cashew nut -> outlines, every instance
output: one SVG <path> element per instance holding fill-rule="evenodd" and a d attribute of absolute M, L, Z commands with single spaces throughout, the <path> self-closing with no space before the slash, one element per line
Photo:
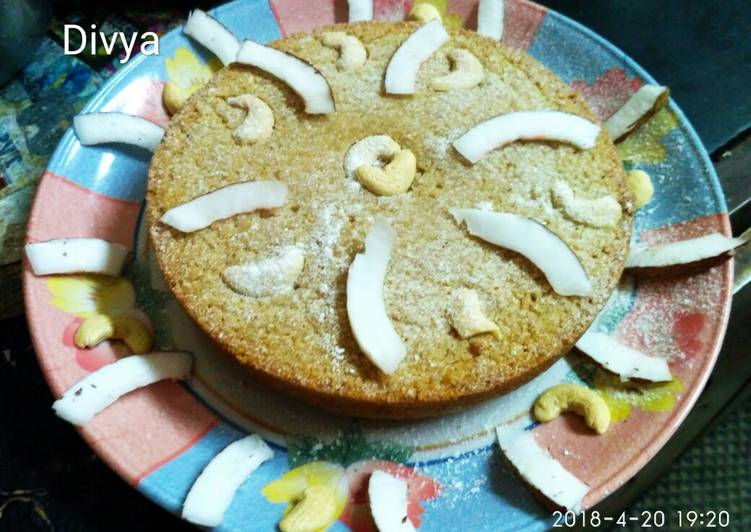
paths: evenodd
<path fill-rule="evenodd" d="M 497 325 L 484 314 L 478 293 L 475 289 L 459 288 L 453 291 L 448 312 L 448 317 L 452 326 L 462 338 L 466 338 L 484 333 L 490 333 L 497 338 L 500 338 L 500 331 Z"/>
<path fill-rule="evenodd" d="M 349 149 L 345 157 L 344 164 L 344 169 L 347 177 L 351 179 L 355 177 L 355 173 L 358 168 L 363 165 L 376 165 L 380 162 L 390 161 L 400 149 L 400 145 L 388 135 L 376 135 L 364 138 L 352 145 Z"/>
<path fill-rule="evenodd" d="M 322 42 L 325 46 L 338 49 L 341 54 L 337 62 L 337 67 L 339 70 L 350 71 L 360 68 L 365 62 L 367 57 L 367 51 L 358 38 L 347 34 L 343 32 L 327 32 L 322 34 Z"/>
<path fill-rule="evenodd" d="M 484 79 L 484 69 L 482 63 L 471 53 L 464 49 L 452 49 L 446 54 L 452 65 L 452 70 L 449 74 L 435 78 L 431 82 L 431 87 L 437 91 L 446 91 L 471 88 L 479 84 Z"/>
<path fill-rule="evenodd" d="M 552 187 L 552 194 L 554 203 L 561 208 L 566 216 L 574 221 L 586 224 L 595 227 L 612 227 L 620 220 L 622 213 L 621 206 L 613 196 L 605 196 L 595 199 L 577 198 L 568 184 L 564 181 L 558 179 Z"/>
<path fill-rule="evenodd" d="M 223 281 L 234 291 L 243 295 L 258 297 L 271 296 L 292 291 L 296 281 L 304 266 L 304 252 L 296 246 L 288 246 L 282 248 L 273 256 L 254 262 L 227 267 L 222 274 Z"/>
<path fill-rule="evenodd" d="M 253 95 L 247 94 L 231 97 L 227 99 L 227 103 L 232 106 L 246 111 L 246 115 L 243 121 L 234 131 L 232 135 L 234 139 L 241 143 L 251 143 L 259 141 L 269 137 L 272 133 L 274 126 L 274 116 L 270 107 L 261 99 Z"/>
<path fill-rule="evenodd" d="M 299 502 L 283 518 L 279 524 L 280 532 L 314 532 L 324 529 L 336 516 L 336 496 L 332 488 L 325 485 L 317 485 L 306 488 Z"/>
<path fill-rule="evenodd" d="M 406 192 L 410 187 L 416 175 L 416 157 L 409 149 L 400 149 L 386 166 L 382 168 L 372 165 L 363 165 L 357 168 L 355 174 L 359 181 L 370 191 L 379 195 L 392 195 Z"/>
<path fill-rule="evenodd" d="M 583 386 L 575 384 L 560 384 L 549 389 L 538 397 L 534 406 L 534 417 L 540 422 L 547 422 L 556 418 L 563 412 L 572 412 L 584 417 L 586 424 L 599 434 L 605 433 L 610 425 L 611 417 L 610 411 L 604 399 L 596 392 Z"/>
<path fill-rule="evenodd" d="M 414 5 L 409 14 L 409 20 L 425 23 L 434 19 L 441 19 L 441 14 L 435 6 L 425 2 L 419 2 Z"/>
<path fill-rule="evenodd" d="M 93 347 L 105 340 L 109 339 L 122 340 L 133 353 L 145 354 L 151 351 L 153 343 L 153 333 L 142 321 L 134 316 L 124 315 L 115 316 L 103 314 L 95 314 L 82 322 L 77 329 L 73 339 L 76 346 L 83 349 Z"/>
<path fill-rule="evenodd" d="M 649 203 L 651 200 L 654 192 L 654 188 L 649 174 L 642 170 L 631 170 L 627 175 L 626 183 L 634 198 L 634 207 L 638 209 Z"/>

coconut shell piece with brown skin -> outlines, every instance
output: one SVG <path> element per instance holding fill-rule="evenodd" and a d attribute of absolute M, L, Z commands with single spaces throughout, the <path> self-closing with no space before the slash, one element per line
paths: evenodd
<path fill-rule="evenodd" d="M 638 247 L 631 248 L 631 256 L 627 259 L 625 271 L 629 274 L 640 277 L 679 277 L 697 274 L 723 263 L 731 258 L 735 250 L 748 243 L 749 235 L 747 232 L 737 238 L 732 238 L 716 233 L 695 238 L 652 247 L 642 248 L 644 252 L 658 255 L 667 248 L 675 249 L 670 258 L 640 260 L 637 256 L 640 251 Z"/>

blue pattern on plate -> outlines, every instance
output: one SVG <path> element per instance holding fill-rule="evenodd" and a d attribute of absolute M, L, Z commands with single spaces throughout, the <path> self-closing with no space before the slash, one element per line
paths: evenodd
<path fill-rule="evenodd" d="M 125 200 L 140 201 L 144 198 L 150 153 L 144 150 L 119 146 L 81 146 L 72 130 L 68 129 L 48 165 L 48 170 L 103 195 Z M 210 55 L 206 50 L 192 42 L 177 29 L 166 34 L 160 40 L 160 56 L 137 55 L 111 77 L 100 92 L 83 108 L 82 112 L 108 111 L 119 110 L 128 100 L 129 90 L 136 99 L 143 80 L 162 80 L 166 78 L 164 58 L 172 56 L 178 47 L 187 47 L 204 59 Z M 264 43 L 280 38 L 281 32 L 267 0 L 246 0 L 228 3 L 210 12 L 216 16 L 240 39 L 250 39 Z M 117 95 L 120 105 L 112 105 L 112 101 Z"/>

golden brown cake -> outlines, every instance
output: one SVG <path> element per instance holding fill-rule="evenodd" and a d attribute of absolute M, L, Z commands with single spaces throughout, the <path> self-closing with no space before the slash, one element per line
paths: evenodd
<path fill-rule="evenodd" d="M 566 352 L 591 323 L 619 281 L 628 249 L 632 221 L 623 168 L 610 139 L 601 131 L 594 149 L 581 150 L 564 143 L 532 141 L 507 144 L 470 166 L 450 144 L 474 125 L 499 114 L 526 110 L 559 110 L 598 122 L 581 96 L 526 54 L 469 31 L 451 30 L 451 39 L 420 67 L 414 96 L 391 96 L 384 93 L 384 72 L 393 53 L 419 25 L 412 23 L 369 22 L 323 28 L 312 35 L 292 35 L 271 45 L 312 63 L 329 80 L 337 111 L 327 115 L 305 115 L 301 99 L 281 81 L 257 69 L 234 64 L 218 72 L 207 86 L 196 92 L 173 119 L 151 165 L 148 189 L 148 221 L 157 259 L 172 291 L 199 327 L 261 381 L 334 411 L 365 417 L 410 418 L 439 414 L 512 390 L 542 372 Z M 395 373 L 386 376 L 361 352 L 350 328 L 346 307 L 347 271 L 377 217 L 387 218 L 397 235 L 384 283 L 384 300 L 389 317 L 408 351 Z M 539 269 L 522 256 L 473 237 L 450 216 L 449 209 L 478 207 L 524 215 L 541 223 L 560 237 L 578 257 L 595 289 L 592 297 L 563 296 L 554 292 Z M 281 208 L 238 215 L 185 235 L 158 221 L 167 210 L 222 187 L 247 180 L 278 180 L 287 184 L 290 196 Z M 416 155 L 418 172 L 408 192 L 389 196 L 377 196 L 346 175 L 342 165 L 349 147 L 366 136 L 387 134 Z M 293 291 L 269 297 L 248 296 L 234 291 L 221 278 L 226 267 L 266 258 L 285 246 L 297 246 L 305 252 L 304 266 Z M 599 227 L 576 221 L 555 201 L 554 184 L 562 179 L 579 198 L 613 197 L 624 209 L 616 225 Z M 475 289 L 488 318 L 498 325 L 498 333 L 461 338 L 449 322 L 447 306 L 457 288 Z M 245 115 L 227 103 L 227 98 L 245 94 L 257 95 L 273 110 L 275 125 L 271 137 L 255 143 L 238 142 L 232 134 Z M 484 65 L 484 79 L 477 87 L 439 92 L 430 88 L 430 80 L 451 70 L 446 53 L 453 48 L 467 49 Z M 357 70 L 337 69 L 338 50 L 321 44 L 321 33 L 340 30 L 358 38 L 368 50 L 367 62 Z"/>

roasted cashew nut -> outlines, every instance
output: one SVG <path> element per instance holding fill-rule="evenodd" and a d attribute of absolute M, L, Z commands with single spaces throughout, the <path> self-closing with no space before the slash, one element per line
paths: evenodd
<path fill-rule="evenodd" d="M 413 6 L 409 14 L 408 20 L 424 23 L 434 19 L 441 19 L 441 14 L 435 6 L 424 2 L 419 2 Z"/>
<path fill-rule="evenodd" d="M 402 149 L 397 142 L 387 135 L 377 135 L 363 138 L 350 147 L 345 157 L 344 168 L 347 178 L 355 178 L 364 186 L 374 193 L 380 195 L 392 195 L 407 191 L 411 185 L 416 175 L 416 158 L 410 150 Z"/>
<path fill-rule="evenodd" d="M 634 198 L 634 208 L 638 209 L 646 205 L 651 201 L 654 191 L 654 187 L 650 175 L 646 172 L 642 170 L 631 170 L 627 175 L 626 183 Z"/>
<path fill-rule="evenodd" d="M 560 384 L 549 389 L 539 396 L 534 405 L 534 417 L 540 422 L 547 422 L 557 418 L 562 412 L 573 412 L 583 417 L 587 425 L 600 434 L 605 433 L 610 425 L 611 417 L 610 411 L 604 399 L 596 392 L 583 386 L 574 384 Z"/>
<path fill-rule="evenodd" d="M 438 91 L 446 91 L 471 88 L 481 83 L 484 77 L 484 69 L 482 63 L 471 53 L 464 49 L 451 49 L 446 55 L 452 65 L 452 70 L 449 74 L 435 78 L 431 82 L 431 89 Z"/>
<path fill-rule="evenodd" d="M 309 486 L 305 489 L 301 498 L 289 513 L 285 515 L 279 524 L 280 532 L 313 532 L 324 529 L 336 517 L 336 497 L 333 489 L 325 485 Z"/>
<path fill-rule="evenodd" d="M 479 296 L 475 289 L 459 288 L 452 292 L 449 302 L 448 315 L 450 324 L 463 339 L 480 334 L 487 333 L 493 334 L 496 338 L 500 338 L 500 330 L 496 323 L 489 319 L 483 311 Z"/>
<path fill-rule="evenodd" d="M 337 69 L 345 71 L 349 71 L 357 69 L 363 66 L 367 57 L 367 51 L 358 38 L 347 34 L 343 32 L 327 32 L 322 34 L 322 42 L 325 46 L 337 49 L 339 50 L 340 56 L 337 62 Z"/>
<path fill-rule="evenodd" d="M 123 341 L 133 353 L 142 354 L 151 352 L 153 341 L 153 333 L 141 320 L 133 316 L 120 315 L 116 316 L 101 314 L 96 314 L 82 321 L 74 336 L 74 344 L 80 348 L 91 348 L 108 339 L 119 340 Z"/>
<path fill-rule="evenodd" d="M 580 198 L 575 196 L 568 183 L 562 180 L 557 180 L 552 187 L 553 201 L 557 207 L 561 208 L 566 216 L 574 221 L 596 227 L 614 227 L 621 218 L 622 214 L 621 206 L 613 196 L 604 196 L 594 199 Z"/>
<path fill-rule="evenodd" d="M 388 135 L 374 135 L 362 139 L 351 146 L 347 152 L 344 162 L 344 169 L 347 177 L 351 179 L 355 178 L 355 173 L 358 168 L 363 165 L 377 165 L 378 163 L 391 160 L 400 149 L 400 145 Z"/>
<path fill-rule="evenodd" d="M 382 168 L 372 165 L 361 165 L 355 172 L 357 178 L 368 190 L 379 195 L 392 195 L 406 192 L 410 187 L 416 175 L 416 157 L 409 149 L 400 149 L 386 166 Z"/>
<path fill-rule="evenodd" d="M 274 126 L 274 116 L 270 107 L 262 99 L 250 94 L 238 95 L 227 99 L 227 103 L 232 106 L 246 111 L 246 115 L 243 121 L 234 131 L 232 135 L 234 139 L 241 143 L 251 143 L 259 141 L 269 137 L 272 133 Z"/>

